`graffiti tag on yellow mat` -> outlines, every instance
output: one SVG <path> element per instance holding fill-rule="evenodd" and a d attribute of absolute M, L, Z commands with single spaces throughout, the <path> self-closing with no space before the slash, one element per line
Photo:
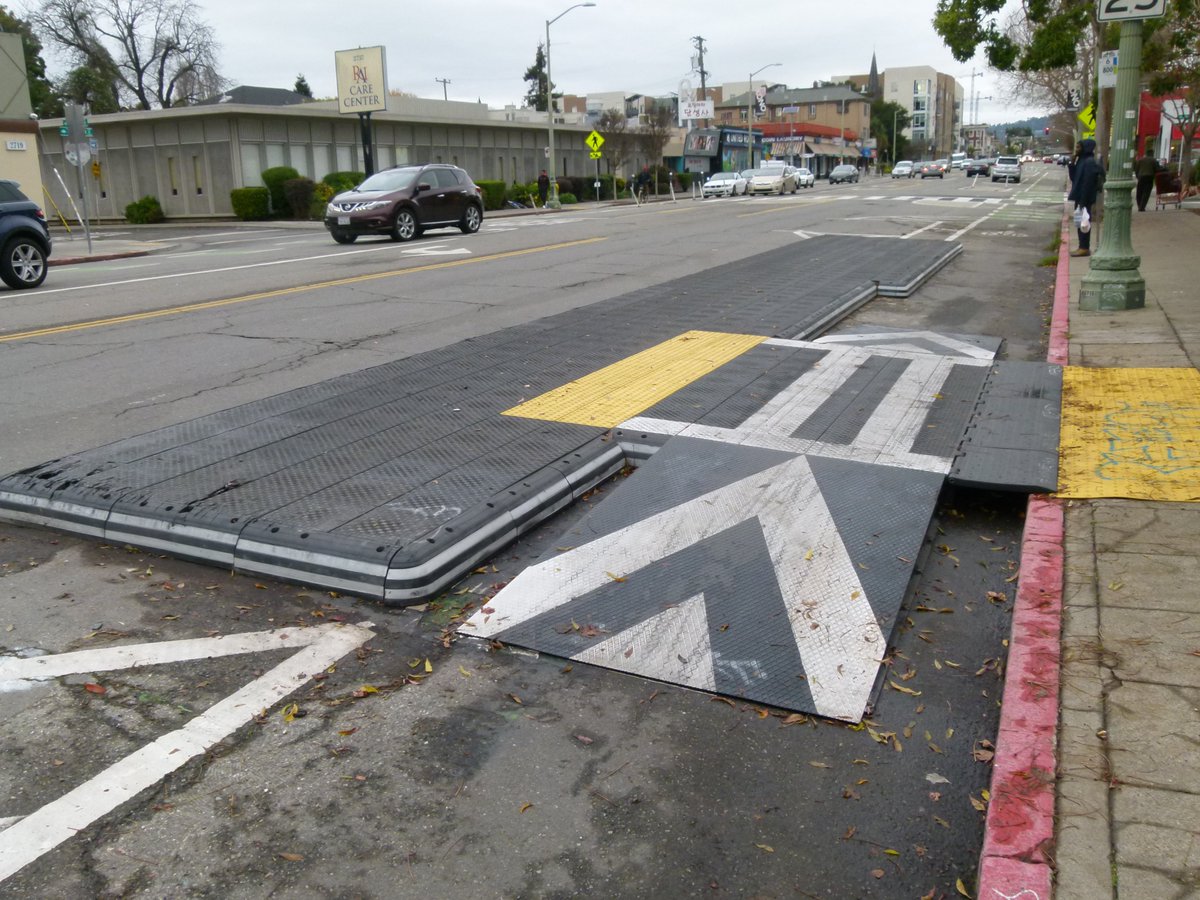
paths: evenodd
<path fill-rule="evenodd" d="M 1200 500 L 1200 372 L 1191 368 L 1063 368 L 1063 400 L 1060 449 L 1058 496 L 1069 498 L 1125 498 L 1176 501 Z"/>

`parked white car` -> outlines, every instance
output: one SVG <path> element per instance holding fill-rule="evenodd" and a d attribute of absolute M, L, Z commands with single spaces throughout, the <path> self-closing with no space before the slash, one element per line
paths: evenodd
<path fill-rule="evenodd" d="M 803 167 L 798 167 L 793 170 L 798 186 L 802 188 L 811 188 L 815 186 L 816 175 L 808 169 Z"/>
<path fill-rule="evenodd" d="M 897 162 L 892 169 L 891 174 L 891 178 L 900 178 L 902 177 L 913 178 L 915 173 L 914 162 L 907 160 L 902 160 Z"/>
<path fill-rule="evenodd" d="M 714 197 L 725 197 L 745 195 L 748 189 L 748 183 L 739 172 L 721 172 L 711 175 L 702 186 L 701 193 L 703 198 Z"/>

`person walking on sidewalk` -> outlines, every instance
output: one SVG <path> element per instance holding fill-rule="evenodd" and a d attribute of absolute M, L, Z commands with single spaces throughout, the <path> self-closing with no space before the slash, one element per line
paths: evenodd
<path fill-rule="evenodd" d="M 1135 166 L 1136 184 L 1136 194 L 1137 210 L 1145 211 L 1153 189 L 1158 168 L 1157 160 L 1148 151 L 1138 160 Z"/>
<path fill-rule="evenodd" d="M 1086 139 L 1080 143 L 1078 160 L 1068 200 L 1074 202 L 1076 214 L 1079 218 L 1078 234 L 1079 248 L 1072 252 L 1072 256 L 1083 257 L 1090 256 L 1091 221 L 1093 208 L 1104 180 L 1104 170 L 1095 157 L 1096 140 Z"/>
<path fill-rule="evenodd" d="M 550 181 L 546 171 L 543 169 L 537 179 L 537 187 L 540 205 L 544 208 L 546 204 L 550 183 Z"/>

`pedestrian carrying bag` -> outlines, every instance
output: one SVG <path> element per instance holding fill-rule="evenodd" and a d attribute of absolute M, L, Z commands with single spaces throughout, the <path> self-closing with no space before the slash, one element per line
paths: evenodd
<path fill-rule="evenodd" d="M 1090 231 L 1091 223 L 1090 215 L 1088 209 L 1085 207 L 1081 209 L 1079 219 L 1079 231 L 1086 233 Z"/>

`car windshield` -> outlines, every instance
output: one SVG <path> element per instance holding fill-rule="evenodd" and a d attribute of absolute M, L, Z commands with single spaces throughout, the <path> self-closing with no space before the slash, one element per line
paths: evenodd
<path fill-rule="evenodd" d="M 717 181 L 736 180 L 736 173 L 725 173 L 723 172 L 712 175 L 710 179 L 712 181 Z"/>
<path fill-rule="evenodd" d="M 1018 165 L 1019 161 L 1017 157 L 1000 157 L 997 161 L 998 164 L 1013 165 Z"/>
<path fill-rule="evenodd" d="M 388 170 L 377 173 L 366 179 L 356 190 L 365 192 L 390 192 L 404 189 L 411 186 L 420 172 L 420 168 L 405 168 Z"/>
<path fill-rule="evenodd" d="M 752 171 L 752 175 L 756 177 L 782 177 L 783 173 L 783 169 L 757 169 Z"/>
<path fill-rule="evenodd" d="M 805 175 L 811 174 L 807 168 L 797 168 L 795 171 L 796 174 L 801 175 Z"/>

